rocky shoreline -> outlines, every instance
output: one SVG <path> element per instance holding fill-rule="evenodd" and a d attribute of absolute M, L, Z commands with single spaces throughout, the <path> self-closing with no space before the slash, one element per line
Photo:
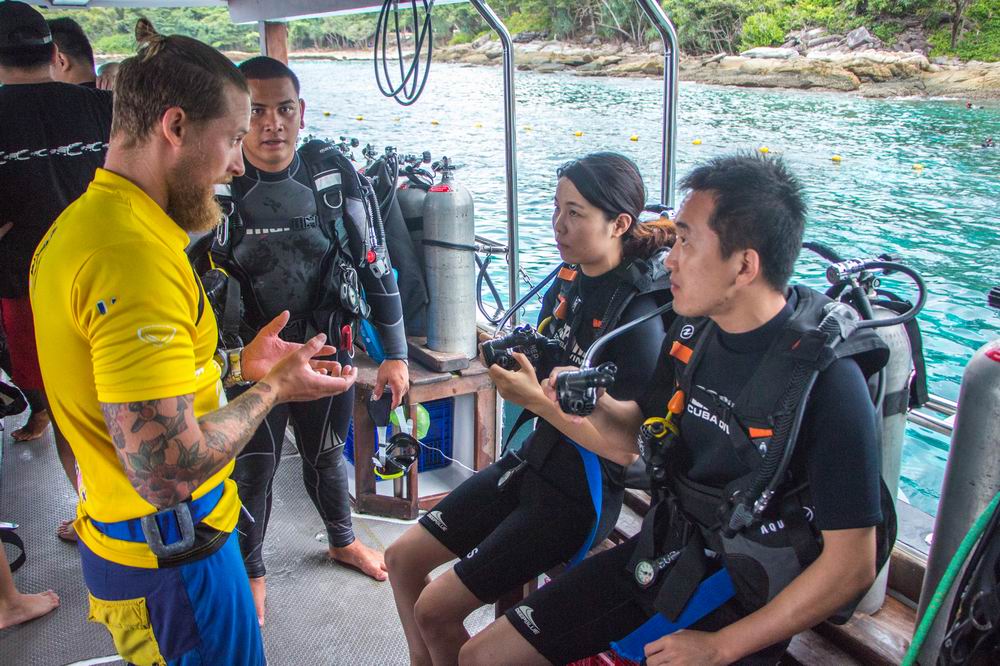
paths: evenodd
<path fill-rule="evenodd" d="M 821 34 L 814 30 L 791 35 L 782 48 L 759 47 L 736 55 L 720 54 L 702 57 L 682 56 L 679 65 L 680 80 L 721 85 L 843 91 L 876 98 L 903 96 L 950 97 L 981 101 L 1000 101 L 1000 63 L 966 62 L 943 58 L 930 59 L 918 51 L 886 50 L 864 27 L 845 36 Z M 515 63 L 518 69 L 542 72 L 566 72 L 582 76 L 659 77 L 663 72 L 662 44 L 655 43 L 644 49 L 625 44 L 605 43 L 575 44 L 545 40 L 532 35 L 529 39 L 515 39 Z M 472 65 L 500 65 L 502 48 L 499 42 L 484 36 L 471 43 L 435 50 L 434 60 Z"/>

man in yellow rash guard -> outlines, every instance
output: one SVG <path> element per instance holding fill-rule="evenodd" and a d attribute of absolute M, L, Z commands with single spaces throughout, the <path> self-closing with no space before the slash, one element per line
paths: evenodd
<path fill-rule="evenodd" d="M 202 287 L 184 253 L 189 231 L 209 231 L 221 218 L 212 187 L 244 172 L 240 143 L 248 130 L 249 100 L 247 84 L 235 66 L 215 50 L 190 38 L 157 35 L 146 22 L 136 26 L 141 51 L 120 66 L 109 157 L 84 195 L 64 211 L 39 245 L 32 262 L 30 288 L 43 378 L 51 388 L 51 405 L 77 458 L 81 477 L 77 529 L 84 576 L 90 592 L 90 618 L 107 626 L 123 659 L 133 664 L 264 664 L 263 646 L 237 540 L 230 537 L 240 509 L 235 484 L 228 479 L 235 457 L 272 406 L 281 402 L 311 400 L 343 392 L 353 384 L 357 372 L 313 357 L 334 353 L 321 334 L 300 346 L 277 338 L 289 315 L 278 315 L 244 350 L 217 350 L 218 331 Z M 260 380 L 227 406 L 222 381 Z"/>

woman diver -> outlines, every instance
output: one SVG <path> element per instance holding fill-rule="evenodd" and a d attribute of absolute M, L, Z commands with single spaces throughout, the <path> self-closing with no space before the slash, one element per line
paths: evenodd
<path fill-rule="evenodd" d="M 535 428 L 518 452 L 511 452 L 460 485 L 386 550 L 386 561 L 412 664 L 457 663 L 461 646 L 470 638 L 462 623 L 470 613 L 561 563 L 576 564 L 591 546 L 603 540 L 614 526 L 622 505 L 625 467 L 637 458 L 631 451 L 601 451 L 601 459 L 563 434 L 576 428 L 544 395 L 543 384 L 552 367 L 533 368 L 525 355 L 515 352 L 516 372 L 493 365 L 489 371 L 502 397 L 537 417 Z M 671 298 L 660 255 L 674 238 L 670 221 L 638 222 L 647 194 L 636 164 L 618 153 L 592 153 L 559 167 L 552 222 L 555 243 L 565 264 L 544 297 L 538 331 L 555 343 L 550 366 L 578 365 L 594 340 L 616 327 L 645 316 Z M 670 322 L 654 316 L 610 343 L 599 360 L 612 360 L 619 369 L 611 394 L 621 400 L 634 399 L 648 382 Z M 429 572 L 455 557 L 461 558 L 452 569 L 430 582 Z"/>

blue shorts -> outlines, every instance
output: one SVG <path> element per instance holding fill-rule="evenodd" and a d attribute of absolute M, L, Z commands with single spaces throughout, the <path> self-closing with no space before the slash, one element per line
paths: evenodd
<path fill-rule="evenodd" d="M 225 544 L 213 554 L 193 562 L 174 567 L 154 569 L 130 567 L 108 561 L 96 555 L 80 540 L 79 545 L 85 582 L 90 591 L 90 620 L 104 625 L 111 633 L 119 653 L 125 661 L 142 666 L 162 665 L 195 666 L 221 664 L 255 666 L 266 664 L 263 645 L 254 605 L 236 535 L 230 535 Z"/>

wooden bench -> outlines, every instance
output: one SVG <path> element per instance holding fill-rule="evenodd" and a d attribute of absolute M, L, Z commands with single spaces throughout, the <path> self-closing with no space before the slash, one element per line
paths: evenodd
<path fill-rule="evenodd" d="M 818 666 L 832 664 L 854 666 L 893 666 L 901 662 L 914 632 L 916 610 L 910 600 L 901 600 L 889 595 L 879 611 L 871 615 L 857 613 L 844 626 L 825 622 L 795 636 L 780 663 L 791 666 Z M 643 516 L 649 511 L 650 498 L 647 493 L 631 489 L 626 491 L 623 509 L 615 528 L 609 538 L 591 550 L 591 554 L 619 545 L 639 532 Z M 533 581 L 503 597 L 496 603 L 496 618 L 500 616 L 537 588 L 537 582 Z M 610 666 L 630 663 L 611 653 L 603 653 L 578 662 L 573 666 Z M 913 565 L 905 554 L 894 552 L 890 567 L 890 581 L 892 567 Z M 560 566 L 546 573 L 550 579 L 560 574 L 566 566 Z"/>

